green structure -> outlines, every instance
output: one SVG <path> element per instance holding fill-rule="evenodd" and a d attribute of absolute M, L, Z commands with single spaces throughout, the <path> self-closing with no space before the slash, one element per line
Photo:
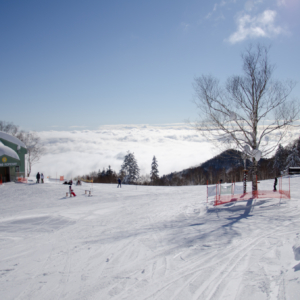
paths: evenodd
<path fill-rule="evenodd" d="M 0 181 L 5 182 L 16 181 L 19 176 L 25 178 L 25 155 L 27 152 L 26 145 L 17 138 L 7 133 L 0 131 Z"/>

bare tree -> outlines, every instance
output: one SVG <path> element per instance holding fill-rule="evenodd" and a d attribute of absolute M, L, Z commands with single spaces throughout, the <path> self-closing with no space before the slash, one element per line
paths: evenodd
<path fill-rule="evenodd" d="M 19 127 L 10 122 L 0 121 L 0 131 L 2 131 L 10 134 L 14 136 L 19 132 Z"/>
<path fill-rule="evenodd" d="M 41 143 L 40 139 L 36 133 L 34 132 L 27 132 L 20 130 L 19 131 L 19 127 L 10 122 L 0 121 L 0 131 L 2 131 L 11 134 L 11 135 L 16 137 L 22 141 L 26 146 L 27 147 L 26 164 L 26 172 L 28 177 L 30 176 L 32 165 L 38 162 L 41 157 L 45 152 L 45 150 Z"/>
<path fill-rule="evenodd" d="M 196 93 L 196 98 L 195 102 L 200 112 L 200 120 L 197 125 L 197 129 L 207 137 L 215 142 L 225 144 L 229 147 L 242 150 L 246 144 L 250 147 L 250 151 L 257 150 L 261 151 L 263 156 L 266 156 L 272 152 L 287 134 L 290 128 L 298 118 L 299 108 L 297 101 L 289 99 L 290 94 L 296 84 L 290 80 L 284 81 L 272 80 L 272 76 L 275 66 L 269 63 L 269 48 L 258 44 L 257 47 L 249 46 L 242 55 L 243 69 L 244 76 L 232 76 L 227 81 L 225 87 L 220 87 L 218 80 L 211 76 L 202 76 L 195 79 L 194 86 Z M 252 187 L 253 191 L 257 191 L 256 179 L 257 171 L 257 160 L 252 156 Z"/>
<path fill-rule="evenodd" d="M 17 137 L 25 144 L 27 148 L 26 163 L 26 172 L 28 177 L 29 177 L 31 173 L 32 165 L 33 165 L 39 161 L 41 157 L 45 152 L 45 150 L 42 144 L 41 143 L 39 136 L 34 132 L 27 132 L 21 131 L 23 132 L 19 132 L 16 136 Z"/>

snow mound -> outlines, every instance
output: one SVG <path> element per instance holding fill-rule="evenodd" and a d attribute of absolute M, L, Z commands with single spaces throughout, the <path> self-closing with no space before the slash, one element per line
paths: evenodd
<path fill-rule="evenodd" d="M 5 145 L 0 141 L 0 156 L 6 155 L 7 156 L 11 157 L 15 159 L 20 160 L 19 156 L 18 155 L 14 150 L 10 148 Z"/>
<path fill-rule="evenodd" d="M 1 138 L 21 147 L 26 148 L 26 145 L 21 141 L 17 138 L 7 133 L 0 131 L 0 138 Z"/>

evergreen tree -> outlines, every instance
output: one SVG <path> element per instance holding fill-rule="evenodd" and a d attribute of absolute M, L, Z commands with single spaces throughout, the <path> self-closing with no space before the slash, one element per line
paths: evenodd
<path fill-rule="evenodd" d="M 118 177 L 122 180 L 120 181 L 124 181 L 124 180 L 126 176 L 126 172 L 122 170 L 121 169 L 118 175 Z"/>
<path fill-rule="evenodd" d="M 106 172 L 106 176 L 112 176 L 113 172 L 110 165 L 109 166 Z"/>
<path fill-rule="evenodd" d="M 154 156 L 152 161 L 151 168 L 150 177 L 152 182 L 156 182 L 159 178 L 158 164 L 157 161 L 156 157 Z"/>
<path fill-rule="evenodd" d="M 276 151 L 274 158 L 273 168 L 276 174 L 284 170 L 285 166 L 285 151 L 284 147 L 280 144 L 279 143 L 278 149 Z"/>
<path fill-rule="evenodd" d="M 125 172 L 126 176 L 124 181 L 130 183 L 136 182 L 139 177 L 139 173 L 140 169 L 139 168 L 136 160 L 134 156 L 134 153 L 130 153 L 128 150 L 127 155 L 125 155 L 123 164 L 122 164 L 120 173 Z"/>
<path fill-rule="evenodd" d="M 300 136 L 295 142 L 295 146 L 296 146 L 299 153 L 300 153 Z"/>
<path fill-rule="evenodd" d="M 297 149 L 297 146 L 295 145 L 291 152 L 288 156 L 286 162 L 286 168 L 300 166 L 300 162 L 299 153 Z"/>

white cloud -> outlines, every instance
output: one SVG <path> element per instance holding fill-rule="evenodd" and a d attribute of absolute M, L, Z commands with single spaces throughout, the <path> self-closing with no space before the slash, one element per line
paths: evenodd
<path fill-rule="evenodd" d="M 286 4 L 286 0 L 277 0 L 277 4 L 280 8 L 280 6 L 285 6 Z"/>
<path fill-rule="evenodd" d="M 246 0 L 245 6 L 245 10 L 250 11 L 255 9 L 257 5 L 258 4 L 264 2 L 261 0 L 248 0 L 247 2 Z"/>
<path fill-rule="evenodd" d="M 181 27 L 183 31 L 187 31 L 189 29 L 190 25 L 190 24 L 183 22 L 181 22 L 180 27 Z"/>
<path fill-rule="evenodd" d="M 223 6 L 227 4 L 226 3 L 225 1 L 221 1 L 221 2 L 220 4 L 216 3 L 215 3 L 212 11 L 208 13 L 205 17 L 205 19 L 210 19 L 215 12 L 217 12 L 219 6 Z"/>
<path fill-rule="evenodd" d="M 239 15 L 236 22 L 238 26 L 237 31 L 231 35 L 228 39 L 229 42 L 233 44 L 242 41 L 246 39 L 253 38 L 265 37 L 270 38 L 277 36 L 277 35 L 287 33 L 282 27 L 275 25 L 276 14 L 277 15 L 276 11 L 270 10 L 265 10 L 262 14 L 252 17 L 248 14 L 244 14 Z"/>

